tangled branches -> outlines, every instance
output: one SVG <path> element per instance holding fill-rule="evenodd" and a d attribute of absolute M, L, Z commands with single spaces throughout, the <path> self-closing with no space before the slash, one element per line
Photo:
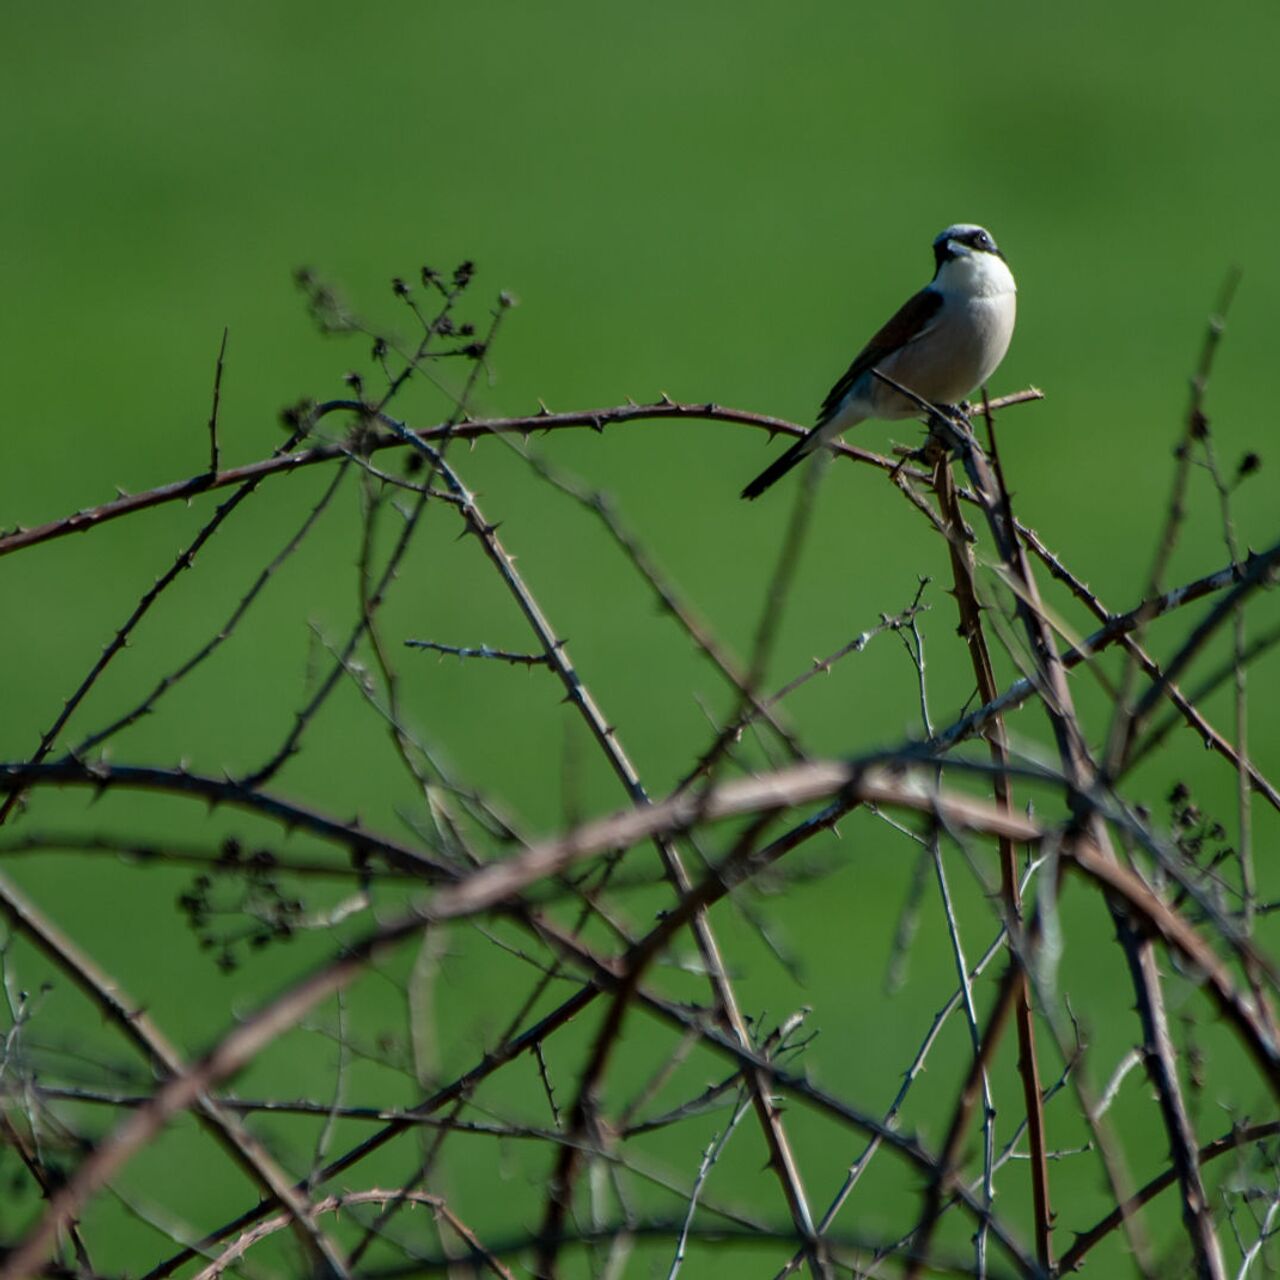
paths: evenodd
<path fill-rule="evenodd" d="M 218 423 L 227 344 L 220 349 L 202 473 L 0 537 L 3 558 L 176 504 L 216 503 L 204 523 L 130 609 L 28 753 L 0 763 L 10 1025 L 0 1076 L 3 1129 L 15 1187 L 0 1275 L 218 1274 L 268 1255 L 316 1275 L 620 1273 L 633 1254 L 674 1277 L 685 1265 L 833 1275 L 1065 1275 L 1108 1247 L 1143 1274 L 1224 1276 L 1233 1249 L 1242 1275 L 1267 1247 L 1280 1199 L 1267 1155 L 1280 1089 L 1274 963 L 1260 939 L 1272 875 L 1254 849 L 1252 805 L 1280 812 L 1280 794 L 1247 748 L 1245 670 L 1277 637 L 1245 634 L 1244 615 L 1276 578 L 1280 544 L 1243 552 L 1230 500 L 1257 460 L 1223 474 L 1203 402 L 1220 325 L 1212 326 L 1177 454 L 1173 492 L 1147 584 L 1114 612 L 1017 515 L 997 444 L 997 422 L 1039 391 L 985 401 L 973 419 L 920 402 L 928 443 L 894 458 L 841 444 L 836 457 L 886 478 L 943 552 L 952 607 L 919 574 L 892 610 L 863 609 L 859 633 L 771 687 L 824 461 L 800 484 L 746 658 L 705 618 L 610 498 L 530 449 L 530 440 L 681 418 L 798 435 L 802 427 L 754 413 L 673 401 L 497 419 L 469 413 L 511 298 L 503 294 L 482 323 L 463 319 L 475 273 L 469 264 L 392 284 L 417 336 L 402 343 L 359 317 L 309 272 L 299 280 L 322 331 L 369 341 L 369 372 L 348 374 L 346 395 L 288 411 L 286 444 L 262 460 L 222 470 Z M 654 724 L 614 721 L 601 690 L 619 683 L 587 635 L 583 660 L 555 617 L 575 586 L 571 569 L 538 582 L 458 454 L 462 442 L 516 458 L 521 489 L 570 498 L 718 683 L 722 704 L 700 742 Z M 207 1008 L 203 1052 L 187 1053 L 43 896 L 19 887 L 19 863 L 71 854 L 107 862 L 123 902 L 131 879 L 162 867 L 186 878 L 177 897 L 194 945 L 178 960 L 194 991 L 306 945 L 274 995 Z M 358 488 L 354 614 L 336 639 L 317 623 L 305 696 L 273 740 L 247 715 L 235 769 L 211 767 L 190 699 L 235 696 L 219 666 L 350 487 Z M 874 1018 L 852 1029 L 872 1075 L 823 1054 L 815 1033 L 841 1024 L 840 975 L 780 1016 L 755 1015 L 760 943 L 789 977 L 835 938 L 856 977 L 906 965 L 932 876 L 945 956 L 909 1064 L 889 1062 Z M 171 663 L 153 625 L 214 541 L 296 473 L 327 477 L 212 631 Z M 582 736 L 565 753 L 566 812 L 551 835 L 537 836 L 509 782 L 516 736 L 485 725 L 463 732 L 485 681 L 519 679 L 544 707 L 562 700 Z M 802 695 L 821 674 L 853 720 L 861 696 L 846 666 L 899 641 L 909 663 L 913 709 L 876 729 L 878 748 L 821 749 Z M 168 1206 L 162 1183 L 127 1192 L 120 1178 L 189 1111 L 202 1129 L 183 1138 L 202 1162 L 211 1136 L 253 1187 L 231 1215 Z M 1171 724 L 1186 724 L 1236 778 L 1236 839 L 1181 785 L 1168 822 L 1145 805 L 1134 771 L 1169 746 Z M 854 905 L 836 873 L 889 837 L 914 860 L 906 911 L 886 955 L 842 934 Z M 53 1050 L 52 1018 L 24 975 L 37 958 L 103 1017 L 140 1065 L 110 1073 L 104 1056 Z M 1194 466 L 1209 472 L 1220 507 L 1226 562 L 1177 587 L 1165 582 Z M 393 797 L 388 820 L 342 817 L 323 779 L 370 777 L 369 742 L 325 733 L 344 698 L 381 746 L 375 774 Z M 232 1081 L 268 1055 L 333 1073 L 331 1098 L 241 1097 Z M 513 643 L 435 632 L 442 571 L 481 617 L 491 590 L 521 630 Z M 952 610 L 970 677 L 941 688 L 926 664 L 926 627 Z M 151 654 L 141 687 L 92 730 L 84 722 L 132 644 Z M 161 1261 L 115 1257 L 111 1196 L 167 1242 Z M 1129 1012 L 1124 1031 L 1072 1003 L 1083 955 Z M 811 904 L 799 945 L 780 943 L 768 897 L 784 886 Z M 113 800 L 110 830 L 58 828 L 80 790 Z M 398 405 L 423 385 L 453 398 L 445 418 L 420 427 Z M 418 551 L 438 526 L 480 552 L 461 569 Z M 202 838 L 182 802 L 251 824 L 252 834 Z M 586 819 L 570 801 L 599 763 L 616 791 Z M 1212 1085 L 1214 1102 L 1238 1108 L 1227 1133 L 1205 1140 L 1198 1098 Z M 143 725 L 171 731 L 169 763 L 126 754 Z M 397 663 L 441 663 L 438 713 Z M 658 734 L 672 781 L 651 781 L 632 742 Z M 1211 725 L 1203 706 L 1222 684 L 1235 689 L 1233 733 Z M 380 1031 L 389 990 L 404 1009 L 405 1041 Z M 1211 1081 L 1194 1045 L 1220 1023 Z M 447 763 L 462 740 L 485 743 L 467 770 Z M 902 1085 L 873 1105 L 866 1084 L 902 1072 Z M 1154 1109 L 1120 1088 L 1142 1066 Z M 1147 648 L 1157 622 L 1165 639 L 1190 612 L 1163 660 Z M 1185 682 L 1227 646 L 1226 661 L 1191 691 Z M 618 604 L 593 588 L 578 602 L 605 615 Z M 526 734 L 553 755 L 555 731 L 540 720 Z M 1087 1163 L 1107 1189 L 1084 1193 L 1074 1169 Z M 317 1035 L 335 1049 L 332 1064 L 307 1051 Z M 195 973 L 200 950 L 228 977 Z M 1088 635 L 1066 619 L 1066 608 L 1088 612 Z M 831 484 L 871 484 L 845 466 Z M 1230 1155 L 1234 1180 L 1210 1175 Z"/>

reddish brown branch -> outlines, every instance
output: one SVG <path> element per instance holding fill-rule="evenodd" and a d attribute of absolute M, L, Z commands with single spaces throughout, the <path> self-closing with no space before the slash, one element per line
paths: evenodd
<path fill-rule="evenodd" d="M 185 502 L 204 493 L 273 475 L 282 475 L 349 455 L 350 446 L 343 441 L 279 455 L 212 474 L 206 472 L 137 494 L 124 496 L 37 526 L 16 529 L 0 538 L 0 557 L 70 534 L 85 532 L 138 511 L 175 502 Z M 511 418 L 472 419 L 422 428 L 412 433 L 426 444 L 451 439 L 474 440 L 490 434 L 527 435 L 533 432 L 588 428 L 598 430 L 607 425 L 676 419 L 691 419 L 734 423 L 794 437 L 805 435 L 810 428 L 782 419 L 707 403 L 680 403 L 666 400 L 646 405 L 631 404 L 567 413 L 542 413 Z M 834 447 L 836 455 L 890 472 L 900 465 L 896 460 L 840 443 Z M 368 414 L 369 408 L 354 401 L 333 401 L 319 407 L 314 420 L 333 412 Z M 1043 399 L 1041 391 L 1030 389 L 992 402 L 993 409 Z M 388 431 L 371 442 L 372 451 L 404 446 L 403 438 Z M 915 479 L 928 479 L 924 473 L 908 470 Z"/>
<path fill-rule="evenodd" d="M 1037 1259 L 1047 1271 L 1052 1267 L 1051 1230 L 1053 1225 L 1043 1102 L 1028 979 L 1018 952 L 1011 953 L 1009 976 L 1018 1041 L 1018 1064 L 1028 1136 Z M 960 617 L 960 633 L 966 642 L 981 700 L 990 706 L 999 694 L 983 625 L 974 572 L 972 550 L 964 535 L 964 525 L 947 461 L 940 457 L 935 467 L 934 488 L 947 530 L 954 591 Z M 997 807 L 1007 814 L 1013 810 L 1013 796 L 1008 774 L 1010 760 L 1003 721 L 998 714 L 991 717 L 985 733 L 994 767 L 993 783 Z M 1015 845 L 1008 836 L 999 837 L 1002 898 L 1008 929 L 1021 933 L 1023 917 Z M 956 1134 L 956 1155 L 961 1134 Z M 944 1161 L 953 1146 L 949 1141 Z M 992 1051 L 984 1039 L 984 1052 Z M 957 1122 L 963 1119 L 958 1109 Z"/>

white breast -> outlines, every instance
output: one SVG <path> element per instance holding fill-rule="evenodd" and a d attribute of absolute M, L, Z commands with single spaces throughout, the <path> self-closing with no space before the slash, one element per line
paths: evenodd
<path fill-rule="evenodd" d="M 923 335 L 882 362 L 882 372 L 934 404 L 954 404 L 964 399 L 991 377 L 1008 351 L 1016 318 L 1016 285 L 1004 260 L 989 253 L 964 254 L 944 264 L 931 286 L 943 295 L 943 303 Z M 865 387 L 874 417 L 891 418 L 915 416 L 919 408 L 878 381 L 876 386 Z"/>
<path fill-rule="evenodd" d="M 999 297 L 1009 294 L 1016 294 L 1016 284 L 1007 263 L 995 253 L 971 252 L 959 255 L 944 262 L 933 282 L 933 287 L 945 295 L 957 295 L 970 298 L 979 297 Z"/>

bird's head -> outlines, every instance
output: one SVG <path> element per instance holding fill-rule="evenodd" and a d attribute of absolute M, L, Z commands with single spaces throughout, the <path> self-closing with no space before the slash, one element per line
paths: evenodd
<path fill-rule="evenodd" d="M 988 231 L 977 224 L 954 224 L 940 233 L 932 242 L 936 266 L 935 287 L 947 292 L 954 290 L 985 295 L 1013 292 L 1015 287 L 1003 254 Z"/>
<path fill-rule="evenodd" d="M 944 262 L 959 257 L 977 254 L 989 254 L 1004 258 L 990 233 L 984 228 L 975 224 L 955 224 L 940 232 L 932 242 L 936 265 L 940 268 Z"/>

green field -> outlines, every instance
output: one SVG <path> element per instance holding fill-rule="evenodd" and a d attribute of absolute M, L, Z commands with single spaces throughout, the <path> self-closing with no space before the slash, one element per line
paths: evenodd
<path fill-rule="evenodd" d="M 320 335 L 291 277 L 308 266 L 380 333 L 417 340 L 391 279 L 477 264 L 458 318 L 485 330 L 501 289 L 514 296 L 468 406 L 475 417 L 600 408 L 669 395 L 807 422 L 858 346 L 930 272 L 929 240 L 951 221 L 991 227 L 1019 279 L 1019 327 L 992 394 L 1038 386 L 1046 397 L 1001 416 L 1001 453 L 1018 514 L 1117 612 L 1140 601 L 1166 511 L 1191 374 L 1229 272 L 1242 273 L 1205 403 L 1225 473 L 1252 451 L 1263 465 L 1231 498 L 1240 543 L 1260 550 L 1277 539 L 1274 408 L 1279 11 L 1268 5 L 982 5 L 489 3 L 9 6 L 0 56 L 0 372 L 6 385 L 0 533 L 196 474 L 205 466 L 214 362 L 228 330 L 219 422 L 223 465 L 247 464 L 280 446 L 284 406 L 345 395 L 348 370 L 379 386 L 368 338 Z M 452 453 L 656 797 L 682 777 L 735 700 L 588 511 L 535 478 L 521 450 L 610 495 L 621 518 L 733 654 L 749 655 L 799 482 L 746 505 L 737 493 L 783 444 L 743 425 L 687 419 L 456 445 Z M 192 1055 L 371 919 L 240 955 L 223 975 L 173 905 L 192 869 L 10 847 L 34 832 L 164 839 L 208 850 L 229 834 L 304 857 L 318 846 L 245 815 L 169 797 L 40 788 L 0 834 L 0 866 Z M 929 894 L 903 989 L 888 997 L 884 975 L 916 850 L 861 813 L 809 852 L 810 874 L 776 896 L 748 896 L 792 972 L 732 906 L 716 914 L 744 1008 L 776 1023 L 803 1002 L 819 1035 L 802 1061 L 812 1078 L 872 1113 L 885 1108 L 951 982 L 951 948 Z M 484 788 L 531 837 L 628 802 L 547 672 L 402 651 L 404 638 L 529 651 L 529 630 L 480 553 L 442 506 L 430 510 L 384 615 L 406 719 L 459 777 Z M 110 744 L 112 760 L 244 774 L 273 752 L 357 616 L 363 506 L 374 488 L 354 474 L 209 667 Z M 842 464 L 827 470 L 763 686 L 771 690 L 911 602 L 923 574 L 930 711 L 945 725 L 973 693 L 941 541 L 878 472 Z M 0 561 L 0 758 L 24 760 L 144 592 L 214 513 L 210 495 L 42 545 Z M 216 630 L 319 498 L 331 469 L 271 479 L 176 582 L 58 739 L 63 751 L 123 713 Z M 407 948 L 344 1009 L 325 1005 L 235 1082 L 242 1095 L 331 1098 L 342 1036 L 348 1104 L 408 1105 L 416 1096 L 402 985 L 416 959 Z M 287 796 L 411 841 L 425 813 L 380 721 L 347 680 L 276 783 Z M 916 671 L 897 637 L 883 634 L 788 703 L 814 754 L 854 757 L 920 734 Z M 48 977 L 22 1046 L 43 1075 L 149 1086 L 123 1042 L 23 940 L 4 952 L 11 1007 Z M 461 926 L 445 938 L 430 1071 L 447 1078 L 483 1055 L 533 981 L 517 960 Z M 1140 1035 L 1104 910 L 1080 889 L 1062 903 L 1071 930 L 1057 979 L 1088 1030 L 1096 1085 Z M 206 1231 L 255 1201 L 257 1194 L 187 1121 L 125 1168 L 116 1189 Z M 459 1136 L 443 1182 L 470 1224 L 501 1239 L 537 1228 L 544 1157 Z M 1212 1084 L 1193 1101 L 1202 1141 L 1275 1105 L 1187 978 L 1169 966 L 1171 1018 L 1195 1014 Z M 1175 779 L 1236 839 L 1235 772 L 1181 729 L 1125 789 L 1161 826 Z M 83 1218 L 100 1272 L 140 1274 L 176 1246 L 107 1194 Z M 1168 586 L 1227 564 L 1217 493 L 1197 465 Z M 868 1181 L 848 1229 L 878 1239 L 909 1228 L 919 1180 L 887 1160 Z M 970 1045 L 959 1021 L 947 1031 L 907 1125 L 936 1144 Z M 1250 672 L 1250 753 L 1263 772 L 1280 772 L 1280 662 L 1272 651 Z M 1093 1156 L 1055 1164 L 1061 1247 L 1111 1203 Z M 823 1205 L 861 1143 L 795 1110 L 796 1142 Z M 784 1220 L 749 1121 L 714 1193 Z M 460 359 L 410 383 L 395 411 L 415 427 L 447 418 L 467 371 Z M 634 1015 L 609 1102 L 620 1103 L 674 1047 L 671 1033 Z M 1152 1106 L 1116 1117 L 1136 1182 L 1163 1168 L 1167 1146 Z M 475 1108 L 546 1120 L 533 1064 Z M 983 895 L 958 859 L 953 872 L 972 960 L 994 927 Z M 649 1154 L 688 1181 L 724 1113 Z M 1257 803 L 1252 834 L 1262 897 L 1280 897 L 1270 855 L 1278 814 Z M 1073 683 L 1095 747 L 1110 723 L 1105 686 L 1081 674 Z M 281 1121 L 276 1154 L 305 1172 L 318 1126 Z M 0 1241 L 15 1242 L 40 1206 L 29 1186 L 0 1205 Z M 1046 718 L 1029 710 L 1009 723 L 1018 747 L 1051 757 Z M 853 442 L 880 451 L 920 437 L 911 422 L 862 426 Z M 1157 1254 L 1181 1258 L 1176 1208 L 1149 1215 Z M 411 1167 L 401 1151 L 349 1185 L 399 1185 Z M 669 1243 L 641 1244 L 630 1274 L 665 1274 Z M 789 1248 L 736 1253 L 746 1274 L 772 1274 Z M 1066 594 L 1045 588 L 1070 633 L 1094 625 Z M 665 893 L 638 888 L 628 924 L 647 928 Z M 1148 636 L 1166 656 L 1192 625 L 1184 615 Z M 1277 600 L 1260 598 L 1248 617 L 1251 636 L 1276 626 Z M 1026 1211 L 1017 1169 L 997 1202 L 1015 1223 Z M 371 538 L 385 557 L 400 523 L 386 503 Z M 307 910 L 336 905 L 348 890 L 308 881 Z M 1204 708 L 1230 734 L 1233 704 L 1226 686 Z M 1016 1112 L 1012 1044 L 995 1080 Z M 1080 1145 L 1066 1099 L 1054 1146 Z M 697 1060 L 680 1082 L 694 1094 L 715 1072 Z M 84 1131 L 106 1133 L 112 1112 L 82 1108 Z M 1124 1273 L 1122 1240 L 1094 1273 Z M 330 1154 L 368 1132 L 344 1120 Z M 565 1077 L 595 1022 L 563 1048 Z M 669 989 L 693 998 L 693 979 L 668 973 Z"/>

